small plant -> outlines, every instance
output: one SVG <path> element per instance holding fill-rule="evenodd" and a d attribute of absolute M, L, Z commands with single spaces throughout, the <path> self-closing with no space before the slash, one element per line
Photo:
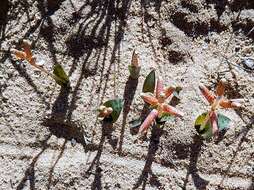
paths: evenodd
<path fill-rule="evenodd" d="M 123 100 L 121 99 L 114 99 L 106 102 L 98 108 L 99 115 L 98 116 L 101 120 L 112 123 L 116 122 L 119 117 L 120 114 L 123 107 Z"/>
<path fill-rule="evenodd" d="M 31 50 L 31 45 L 29 41 L 25 40 L 23 40 L 23 47 L 24 51 L 20 51 L 15 49 L 10 49 L 11 53 L 15 55 L 18 60 L 25 60 L 33 66 L 38 69 L 42 72 L 46 74 L 55 80 L 57 84 L 58 84 L 64 87 L 69 87 L 69 79 L 67 75 L 64 70 L 60 64 L 56 64 L 54 67 L 53 74 L 49 72 L 42 67 L 37 63 L 36 62 L 36 58 L 33 54 Z"/>
<path fill-rule="evenodd" d="M 225 98 L 224 99 L 225 85 L 225 80 L 220 80 L 216 88 L 216 95 L 212 92 L 208 90 L 205 86 L 201 84 L 199 88 L 204 96 L 211 106 L 209 111 L 202 114 L 198 116 L 195 122 L 195 127 L 199 134 L 204 138 L 210 138 L 218 135 L 219 131 L 227 129 L 231 120 L 229 118 L 222 114 L 218 113 L 217 112 L 219 108 L 237 108 L 241 106 L 240 101 L 242 100 L 238 99 L 229 100 Z"/>
<path fill-rule="evenodd" d="M 143 92 L 141 96 L 144 101 L 151 106 L 152 110 L 141 125 L 139 129 L 139 133 L 144 133 L 152 123 L 156 120 L 157 123 L 161 123 L 167 121 L 172 115 L 175 116 L 182 117 L 183 113 L 179 111 L 175 108 L 172 106 L 168 105 L 165 101 L 175 92 L 177 88 L 172 86 L 167 88 L 163 88 L 163 82 L 161 77 L 158 77 L 156 87 L 155 93 L 154 95 L 155 83 L 155 71 L 151 71 L 147 77 L 144 84 L 143 88 Z"/>
<path fill-rule="evenodd" d="M 128 67 L 130 73 L 130 77 L 135 80 L 138 79 L 140 72 L 141 66 L 140 68 L 138 54 L 137 55 L 134 49 L 132 56 L 131 63 Z"/>

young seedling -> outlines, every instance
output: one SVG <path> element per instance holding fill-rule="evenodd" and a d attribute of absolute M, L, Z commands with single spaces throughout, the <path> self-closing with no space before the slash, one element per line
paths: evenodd
<path fill-rule="evenodd" d="M 115 100 L 110 100 L 106 102 L 98 108 L 98 112 L 99 112 L 98 116 L 101 120 L 112 123 L 116 122 L 119 117 L 120 114 L 123 107 L 123 100 L 121 99 L 113 99 Z"/>
<path fill-rule="evenodd" d="M 140 67 L 139 62 L 138 53 L 137 55 L 134 49 L 132 56 L 131 63 L 128 67 L 130 73 L 130 77 L 135 80 L 138 79 L 140 73 L 141 65 Z"/>
<path fill-rule="evenodd" d="M 31 45 L 29 41 L 25 40 L 23 40 L 23 47 L 24 51 L 21 51 L 13 48 L 10 50 L 12 54 L 14 54 L 18 60 L 24 60 L 28 62 L 30 64 L 55 80 L 57 84 L 58 84 L 64 87 L 69 87 L 69 79 L 67 75 L 64 70 L 60 64 L 56 64 L 54 67 L 53 74 L 44 69 L 43 67 L 38 64 L 35 56 L 33 56 L 33 54 L 31 50 Z"/>
<path fill-rule="evenodd" d="M 157 121 L 157 123 L 164 122 L 168 120 L 169 116 L 173 116 L 182 117 L 183 113 L 172 106 L 168 105 L 165 101 L 175 92 L 176 88 L 177 87 L 170 86 L 172 87 L 164 88 L 163 86 L 163 82 L 161 77 L 158 77 L 156 87 L 155 93 L 154 94 L 155 84 L 155 71 L 152 71 L 148 76 L 145 81 L 143 88 L 143 92 L 141 96 L 144 101 L 151 106 L 152 110 L 141 125 L 139 129 L 139 133 L 143 133 L 146 132 L 150 125 L 155 121 Z"/>
<path fill-rule="evenodd" d="M 209 111 L 202 114 L 198 116 L 195 122 L 195 127 L 199 134 L 204 138 L 210 138 L 214 136 L 217 136 L 220 130 L 221 131 L 227 129 L 231 120 L 227 117 L 222 114 L 216 112 L 221 108 L 237 108 L 241 106 L 240 101 L 242 100 L 240 99 L 235 99 L 229 100 L 224 97 L 225 87 L 225 80 L 220 80 L 216 88 L 216 95 L 212 92 L 208 90 L 205 86 L 201 84 L 199 87 L 203 95 L 209 103 L 211 107 Z"/>

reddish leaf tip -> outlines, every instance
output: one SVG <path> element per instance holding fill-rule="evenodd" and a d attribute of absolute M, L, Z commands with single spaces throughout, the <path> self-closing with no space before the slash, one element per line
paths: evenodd
<path fill-rule="evenodd" d="M 232 102 L 232 106 L 236 107 L 238 107 L 236 108 L 241 107 L 241 103 L 237 102 Z"/>
<path fill-rule="evenodd" d="M 155 109 L 153 109 L 146 118 L 142 124 L 139 129 L 139 133 L 142 133 L 148 129 L 148 128 L 152 123 L 158 115 L 159 114 L 157 110 Z"/>

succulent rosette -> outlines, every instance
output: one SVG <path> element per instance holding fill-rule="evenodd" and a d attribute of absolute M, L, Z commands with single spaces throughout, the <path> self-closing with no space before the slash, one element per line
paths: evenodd
<path fill-rule="evenodd" d="M 195 122 L 195 127 L 198 132 L 202 137 L 206 138 L 210 138 L 214 136 L 217 136 L 219 132 L 228 128 L 231 120 L 226 116 L 217 112 L 219 111 L 217 110 L 222 109 L 237 108 L 241 106 L 242 99 L 233 99 L 229 100 L 224 97 L 225 89 L 225 80 L 220 80 L 216 88 L 216 92 L 215 94 L 202 84 L 198 85 L 201 92 L 210 105 L 210 110 L 198 116 Z"/>
<path fill-rule="evenodd" d="M 148 104 L 149 104 L 152 109 L 151 111 L 139 128 L 139 133 L 143 133 L 146 132 L 149 127 L 155 121 L 165 121 L 165 119 L 169 116 L 171 116 L 182 117 L 184 113 L 178 110 L 174 107 L 168 104 L 166 101 L 176 90 L 176 87 L 171 86 L 166 88 L 164 88 L 163 81 L 161 77 L 158 77 L 156 85 L 155 93 L 151 93 L 154 92 L 154 88 L 153 82 L 155 85 L 155 73 L 153 70 L 147 77 L 145 81 L 143 89 L 143 93 L 141 95 L 142 99 Z"/>

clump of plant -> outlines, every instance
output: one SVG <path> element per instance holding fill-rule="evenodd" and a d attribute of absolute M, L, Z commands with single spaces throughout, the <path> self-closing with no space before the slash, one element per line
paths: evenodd
<path fill-rule="evenodd" d="M 130 77 L 135 80 L 138 79 L 140 72 L 141 67 L 139 63 L 139 60 L 138 55 L 135 51 L 134 49 L 132 56 L 131 63 L 128 67 L 130 73 Z"/>
<path fill-rule="evenodd" d="M 240 101 L 242 100 L 240 99 L 235 99 L 229 100 L 224 97 L 225 89 L 225 80 L 220 80 L 216 88 L 216 94 L 215 94 L 209 90 L 208 89 L 208 88 L 201 84 L 199 87 L 203 95 L 209 103 L 211 107 L 209 111 L 202 114 L 198 116 L 195 122 L 195 127 L 199 134 L 204 138 L 208 139 L 214 136 L 217 136 L 219 132 L 228 128 L 231 120 L 226 116 L 217 112 L 220 108 L 224 109 L 233 108 L 237 108 L 241 106 Z"/>
<path fill-rule="evenodd" d="M 28 62 L 31 65 L 52 78 L 56 81 L 56 83 L 64 87 L 70 87 L 69 78 L 60 64 L 57 64 L 54 66 L 53 73 L 51 73 L 46 70 L 40 65 L 37 62 L 37 57 L 33 55 L 30 42 L 24 39 L 22 44 L 23 46 L 23 51 L 18 50 L 16 49 L 12 49 L 10 50 L 12 54 L 14 54 L 18 60 L 24 60 Z"/>
<path fill-rule="evenodd" d="M 156 81 L 155 76 L 155 72 L 154 70 L 149 73 L 150 74 L 146 77 L 143 88 L 143 92 L 141 95 L 142 99 L 148 104 L 150 105 L 151 111 L 141 125 L 139 129 L 139 133 L 143 133 L 146 132 L 150 125 L 154 122 L 158 124 L 165 122 L 171 118 L 171 116 L 183 117 L 183 112 L 179 111 L 174 107 L 170 105 L 167 104 L 166 101 L 173 93 L 178 91 L 179 88 L 172 86 L 166 87 L 168 88 L 164 88 L 163 83 L 162 77 L 158 77 L 157 82 Z"/>
<path fill-rule="evenodd" d="M 98 108 L 99 115 L 98 113 L 98 115 L 99 119 L 104 121 L 107 122 L 113 123 L 116 122 L 119 117 L 123 107 L 123 100 L 121 99 L 115 99 L 107 101 L 102 105 Z"/>

